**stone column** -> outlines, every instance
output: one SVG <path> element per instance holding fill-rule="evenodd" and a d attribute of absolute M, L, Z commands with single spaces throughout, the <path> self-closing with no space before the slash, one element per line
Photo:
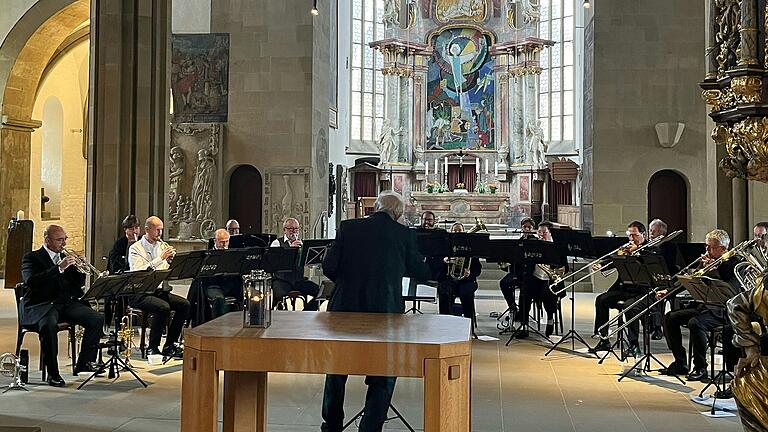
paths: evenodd
<path fill-rule="evenodd" d="M 87 240 L 86 253 L 90 258 L 106 255 L 119 232 L 119 222 L 128 214 L 134 213 L 140 221 L 150 215 L 166 216 L 165 199 L 167 179 L 166 166 L 167 145 L 169 138 L 169 104 L 170 0 L 139 0 L 128 2 L 108 0 L 91 0 L 91 78 L 89 96 L 89 111 L 88 184 L 86 234 Z"/>
<path fill-rule="evenodd" d="M 737 64 L 741 66 L 757 65 L 758 63 L 758 9 L 757 0 L 741 0 L 741 19 L 739 31 L 741 40 L 740 47 L 738 51 L 739 57 Z"/>
<path fill-rule="evenodd" d="M 413 95 L 412 78 L 408 76 L 401 76 L 399 79 L 399 100 L 398 115 L 399 119 L 397 127 L 402 128 L 398 138 L 398 161 L 406 163 L 411 163 L 413 150 L 413 130 L 412 119 Z"/>
<path fill-rule="evenodd" d="M 715 0 L 708 0 L 705 15 L 707 44 L 706 57 L 706 75 L 705 80 L 716 80 L 718 68 L 717 57 L 719 46 L 716 40 L 717 29 L 716 26 L 716 9 Z"/>
<path fill-rule="evenodd" d="M 732 183 L 733 187 L 732 191 L 733 207 L 733 231 L 731 234 L 731 248 L 740 242 L 750 238 L 749 231 L 748 210 L 747 206 L 748 186 L 746 180 L 739 178 L 733 178 Z"/>

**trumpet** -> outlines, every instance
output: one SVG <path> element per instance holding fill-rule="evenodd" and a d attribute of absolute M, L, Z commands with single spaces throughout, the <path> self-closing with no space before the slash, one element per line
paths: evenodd
<path fill-rule="evenodd" d="M 175 256 L 176 252 L 175 248 L 166 242 L 162 240 L 159 240 L 160 244 L 160 248 L 162 252 L 163 251 L 169 249 L 171 250 L 171 256 L 166 260 L 169 262 Z"/>
<path fill-rule="evenodd" d="M 78 272 L 88 275 L 91 275 L 97 278 L 108 275 L 110 273 L 107 271 L 101 271 L 91 264 L 83 257 L 80 256 L 74 251 L 72 249 L 64 248 L 61 253 L 64 256 L 69 256 L 74 258 L 75 262 L 73 264 Z"/>

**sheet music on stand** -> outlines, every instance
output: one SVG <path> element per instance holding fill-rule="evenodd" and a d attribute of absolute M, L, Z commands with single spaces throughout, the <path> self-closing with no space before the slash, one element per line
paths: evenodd
<path fill-rule="evenodd" d="M 259 268 L 263 256 L 266 250 L 264 247 L 256 247 L 252 248 L 210 250 L 201 265 L 196 277 L 208 277 L 216 275 L 231 275 L 235 274 L 242 275 L 247 274 L 253 269 Z"/>
<path fill-rule="evenodd" d="M 211 251 L 207 250 L 196 250 L 188 252 L 180 253 L 175 255 L 170 265 L 170 273 L 167 280 L 194 279 L 197 275 L 201 267 Z"/>
<path fill-rule="evenodd" d="M 335 239 L 306 239 L 302 241 L 302 246 L 300 247 L 299 266 L 300 267 L 315 265 L 321 265 L 324 259 L 328 249 L 333 243 Z"/>
<path fill-rule="evenodd" d="M 153 293 L 157 288 L 170 274 L 170 270 L 158 270 L 154 271 L 149 270 L 145 271 L 138 271 L 106 276 L 96 279 L 89 289 L 80 300 L 95 300 L 110 297 L 133 296 Z"/>
<path fill-rule="evenodd" d="M 695 278 L 687 276 L 679 276 L 678 279 L 682 285 L 690 294 L 696 300 L 710 306 L 724 307 L 727 301 L 739 294 L 739 290 L 728 283 L 718 279 L 714 279 L 704 276 L 699 278 Z"/>

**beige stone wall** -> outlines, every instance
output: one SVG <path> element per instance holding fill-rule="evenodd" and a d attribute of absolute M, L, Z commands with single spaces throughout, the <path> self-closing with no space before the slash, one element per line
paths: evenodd
<path fill-rule="evenodd" d="M 86 161 L 83 156 L 83 136 L 84 122 L 83 115 L 88 89 L 88 58 L 89 44 L 87 40 L 79 43 L 52 65 L 43 79 L 38 91 L 33 111 L 33 119 L 43 119 L 43 107 L 48 98 L 56 97 L 64 108 L 62 160 L 43 160 L 42 155 L 43 136 L 46 127 L 45 123 L 32 134 L 30 153 L 30 211 L 28 217 L 35 222 L 34 245 L 41 245 L 44 226 L 48 224 L 59 224 L 66 228 L 69 237 L 68 246 L 77 251 L 84 251 L 86 183 Z M 40 205 L 41 172 L 45 166 L 57 163 L 61 165 L 61 193 L 57 198 L 60 202 L 60 213 L 49 220 L 41 220 Z"/>
<path fill-rule="evenodd" d="M 692 239 L 699 240 L 717 221 L 715 197 L 718 177 L 724 177 L 712 170 L 714 151 L 708 151 L 706 113 L 697 83 L 703 78 L 705 41 L 704 24 L 704 2 L 655 2 L 651 12 L 640 2 L 628 0 L 602 2 L 595 7 L 594 102 L 594 169 L 593 173 L 594 211 L 594 232 L 620 231 L 633 219 L 645 221 L 647 217 L 647 184 L 654 171 L 672 169 L 683 175 L 689 183 L 689 229 Z M 682 121 L 687 125 L 679 144 L 670 150 L 659 147 L 654 127 L 657 122 Z"/>

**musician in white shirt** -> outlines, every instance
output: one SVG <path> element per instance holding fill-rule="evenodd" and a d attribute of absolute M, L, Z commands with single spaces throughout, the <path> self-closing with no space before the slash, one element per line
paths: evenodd
<path fill-rule="evenodd" d="M 318 310 L 319 304 L 315 299 L 319 292 L 319 286 L 305 277 L 302 269 L 291 271 L 274 272 L 272 285 L 274 306 L 278 306 L 284 296 L 285 296 L 291 291 L 299 291 L 305 296 L 314 298 L 305 304 L 304 310 Z M 283 228 L 283 237 L 274 240 L 269 247 L 296 248 L 301 247 L 303 243 L 300 238 L 300 225 L 297 219 L 293 218 L 289 218 L 284 221 Z"/>
<path fill-rule="evenodd" d="M 182 352 L 175 345 L 181 334 L 182 328 L 190 310 L 190 303 L 184 298 L 171 293 L 170 290 L 160 289 L 153 294 L 141 295 L 132 299 L 131 306 L 153 315 L 151 324 L 148 348 L 146 354 L 162 354 L 166 357 L 182 358 Z M 145 270 L 161 270 L 169 268 L 169 263 L 175 254 L 175 250 L 161 239 L 163 230 L 163 222 L 158 216 L 151 216 L 146 220 L 144 228 L 145 233 L 140 240 L 130 246 L 128 257 L 130 271 Z M 166 340 L 162 350 L 158 348 L 165 324 L 171 311 L 175 313 L 169 325 Z"/>

